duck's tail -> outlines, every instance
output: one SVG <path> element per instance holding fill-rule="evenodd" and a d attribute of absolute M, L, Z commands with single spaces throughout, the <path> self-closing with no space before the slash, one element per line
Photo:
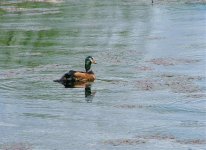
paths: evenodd
<path fill-rule="evenodd" d="M 57 82 L 63 84 L 75 82 L 75 78 L 73 77 L 75 72 L 76 71 L 70 70 L 69 72 L 64 74 L 60 79 L 54 80 L 52 81 Z"/>

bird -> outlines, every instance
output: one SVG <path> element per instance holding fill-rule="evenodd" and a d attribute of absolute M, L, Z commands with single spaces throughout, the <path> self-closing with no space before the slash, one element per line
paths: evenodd
<path fill-rule="evenodd" d="M 91 65 L 94 64 L 96 64 L 96 60 L 91 56 L 89 56 L 85 58 L 85 71 L 77 71 L 71 70 L 63 75 L 60 79 L 54 80 L 54 82 L 57 82 L 62 84 L 66 87 L 68 88 L 79 87 L 85 86 L 88 84 L 86 83 L 95 82 L 93 81 L 97 78 L 96 77 L 94 73 L 91 69 Z"/>

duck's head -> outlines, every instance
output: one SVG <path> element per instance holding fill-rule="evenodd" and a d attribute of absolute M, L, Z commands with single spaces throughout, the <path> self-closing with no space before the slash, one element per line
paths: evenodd
<path fill-rule="evenodd" d="M 86 57 L 85 62 L 85 69 L 87 73 L 90 69 L 91 67 L 91 64 L 96 64 L 96 63 L 95 59 L 91 56 L 87 56 L 89 57 Z"/>

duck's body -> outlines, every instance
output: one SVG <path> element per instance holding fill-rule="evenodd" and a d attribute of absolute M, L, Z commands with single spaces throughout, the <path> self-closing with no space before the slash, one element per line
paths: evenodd
<path fill-rule="evenodd" d="M 54 82 L 58 82 L 66 86 L 71 86 L 71 87 L 76 85 L 85 84 L 87 82 L 92 82 L 94 81 L 96 77 L 92 70 L 91 69 L 91 65 L 92 63 L 96 64 L 96 62 L 93 57 L 89 56 L 85 59 L 85 70 L 86 70 L 85 72 L 79 71 L 70 70 L 70 71 L 66 73 L 58 80 L 54 80 Z"/>
<path fill-rule="evenodd" d="M 76 82 L 93 82 L 95 79 L 96 78 L 93 72 L 91 71 L 87 72 L 83 72 L 70 70 L 69 72 L 64 75 L 64 79 L 65 77 L 68 81 L 69 80 Z"/>

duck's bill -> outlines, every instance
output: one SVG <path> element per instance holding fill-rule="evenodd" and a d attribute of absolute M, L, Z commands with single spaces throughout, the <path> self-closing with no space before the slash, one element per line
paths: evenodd
<path fill-rule="evenodd" d="M 95 64 L 97 64 L 96 60 L 93 59 L 92 63 Z"/>

